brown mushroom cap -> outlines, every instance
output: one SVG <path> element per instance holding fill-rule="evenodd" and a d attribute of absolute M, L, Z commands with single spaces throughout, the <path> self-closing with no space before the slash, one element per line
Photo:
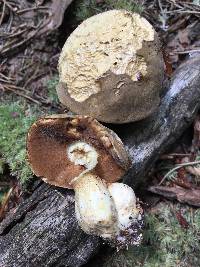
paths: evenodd
<path fill-rule="evenodd" d="M 45 118 L 41 118 L 32 125 L 28 133 L 27 140 L 27 150 L 28 160 L 32 169 L 36 176 L 40 176 L 44 181 L 54 185 L 66 188 L 72 188 L 70 181 L 82 173 L 85 169 L 85 166 L 77 165 L 70 161 L 67 155 L 67 148 L 76 141 L 83 141 L 93 146 L 98 154 L 98 162 L 95 168 L 92 172 L 107 182 L 114 182 L 118 180 L 123 176 L 125 172 L 130 166 L 130 161 L 127 153 L 119 137 L 112 131 L 108 129 L 95 120 L 89 117 L 83 116 L 53 115 Z"/>
<path fill-rule="evenodd" d="M 111 10 L 91 17 L 79 25 L 67 40 L 62 50 L 59 60 L 59 84 L 57 88 L 58 97 L 62 103 L 75 113 L 85 115 L 91 116 L 101 121 L 115 123 L 123 123 L 140 120 L 150 115 L 158 107 L 160 99 L 159 95 L 162 85 L 164 69 L 164 64 L 159 39 L 157 34 L 150 23 L 139 15 L 123 10 Z"/>

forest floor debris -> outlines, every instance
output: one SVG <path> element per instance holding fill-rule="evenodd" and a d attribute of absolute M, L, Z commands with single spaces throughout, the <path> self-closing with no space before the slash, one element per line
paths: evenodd
<path fill-rule="evenodd" d="M 115 8 L 122 8 L 140 13 L 148 19 L 158 31 L 162 41 L 167 75 L 169 76 L 186 57 L 195 52 L 200 52 L 200 1 L 193 1 L 153 0 L 149 1 L 107 0 L 75 0 L 69 8 L 70 1 L 62 1 L 62 9 L 58 9 L 58 1 L 10 1 L 0 0 L 0 60 L 0 99 L 2 103 L 0 109 L 0 120 L 6 122 L 7 126 L 0 130 L 0 136 L 10 136 L 7 140 L 1 137 L 0 152 L 4 155 L 3 159 L 14 175 L 22 177 L 23 181 L 31 175 L 25 164 L 25 136 L 28 128 L 34 118 L 50 111 L 62 112 L 63 108 L 59 104 L 54 90 L 57 83 L 57 62 L 62 45 L 67 37 L 63 38 L 63 34 L 69 33 L 84 19 L 102 11 Z M 143 245 L 138 248 L 131 248 L 127 251 L 123 251 L 107 257 L 103 266 L 142 266 L 146 267 L 165 266 L 188 266 L 199 267 L 200 218 L 199 209 L 178 203 L 166 201 L 165 197 L 175 199 L 193 206 L 199 206 L 199 195 L 193 194 L 195 192 L 199 193 L 200 187 L 200 180 L 199 176 L 200 168 L 200 119 L 198 115 L 192 129 L 188 130 L 169 153 L 162 156 L 156 164 L 150 177 L 152 181 L 150 190 L 156 193 L 149 196 L 155 203 L 146 208 L 146 227 Z M 15 208 L 19 201 L 21 189 L 15 178 L 4 179 L 5 172 L 3 168 L 0 177 L 0 187 L 1 195 L 0 218 L 4 217 L 7 211 Z M 14 107 L 9 113 L 5 113 L 5 104 L 7 109 Z M 96 262 L 92 266 L 98 266 L 96 258 Z M 162 187 L 158 184 L 163 180 Z M 18 111 L 18 105 L 23 111 Z M 21 133 L 18 128 L 24 129 Z M 68 7 L 69 11 L 63 13 Z M 9 102 L 14 102 L 12 107 Z M 196 165 L 190 165 L 193 161 Z M 12 150 L 15 145 L 16 151 Z M 32 112 L 39 109 L 39 112 Z"/>

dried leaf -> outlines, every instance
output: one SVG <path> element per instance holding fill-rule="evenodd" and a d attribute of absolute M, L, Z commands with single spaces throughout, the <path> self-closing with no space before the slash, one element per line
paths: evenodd
<path fill-rule="evenodd" d="M 186 29 L 182 30 L 179 30 L 178 33 L 178 38 L 179 42 L 184 48 L 190 45 L 189 35 L 189 31 L 187 27 Z"/>
<path fill-rule="evenodd" d="M 171 77 L 173 72 L 172 63 L 171 65 L 169 58 L 169 56 L 164 50 L 163 57 L 165 64 L 165 72 L 167 76 Z"/>
<path fill-rule="evenodd" d="M 186 189 L 179 186 L 172 187 L 160 186 L 152 186 L 148 188 L 149 191 L 153 193 L 158 194 L 172 200 L 175 199 L 182 203 L 186 203 L 193 206 L 200 207 L 200 189 Z"/>
<path fill-rule="evenodd" d="M 187 229 L 189 226 L 188 222 L 186 220 L 183 216 L 181 212 L 182 211 L 177 211 L 179 212 L 175 212 L 176 217 L 181 227 Z"/>

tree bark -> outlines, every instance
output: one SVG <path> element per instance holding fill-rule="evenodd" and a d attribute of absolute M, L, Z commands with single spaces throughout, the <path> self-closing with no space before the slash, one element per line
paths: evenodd
<path fill-rule="evenodd" d="M 40 266 L 80 266 L 87 262 L 98 250 L 101 242 L 99 238 L 87 235 L 81 231 L 77 223 L 74 213 L 74 193 L 70 190 L 63 190 L 44 184 L 40 184 L 34 191 L 32 196 L 20 204 L 18 208 L 8 217 L 4 220 L 0 226 L 0 267 L 29 266 L 29 267 Z M 124 181 L 136 189 L 144 181 L 145 176 L 161 153 L 163 153 L 183 132 L 192 122 L 200 106 L 200 54 L 195 54 L 176 70 L 165 94 L 162 98 L 158 111 L 149 118 L 140 122 L 130 124 L 111 126 L 119 135 L 125 144 L 130 154 L 133 163 L 132 167 L 124 178 Z"/>
<path fill-rule="evenodd" d="M 167 148 L 177 140 L 184 131 L 186 129 L 191 125 L 200 107 L 200 53 L 194 53 L 192 56 L 181 64 L 174 73 L 168 86 L 166 92 L 162 98 L 159 108 L 152 116 L 145 120 L 127 125 L 120 125 L 119 129 L 116 131 L 125 143 L 133 164 L 131 168 L 124 178 L 124 182 L 135 188 L 145 181 L 145 176 L 158 158 Z"/>
<path fill-rule="evenodd" d="M 87 235 L 80 229 L 77 223 L 74 212 L 74 194 L 72 190 L 62 190 L 44 183 L 41 183 L 35 190 L 31 197 L 21 203 L 15 212 L 4 220 L 0 226 L 0 233 L 1 237 L 0 242 L 0 266 L 5 267 L 10 266 L 14 267 L 25 266 L 29 267 L 56 266 L 80 266 L 88 261 L 89 258 L 98 251 L 99 243 L 99 239 L 93 236 Z"/>

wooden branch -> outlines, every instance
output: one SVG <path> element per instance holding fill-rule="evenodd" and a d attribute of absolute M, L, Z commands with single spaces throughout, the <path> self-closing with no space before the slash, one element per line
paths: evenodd
<path fill-rule="evenodd" d="M 145 176 L 158 158 L 170 145 L 174 143 L 177 139 L 191 124 L 200 107 L 200 53 L 196 53 L 180 65 L 174 73 L 165 95 L 161 99 L 160 107 L 154 115 L 147 119 L 140 122 L 124 125 L 120 125 L 116 131 L 122 139 L 130 153 L 133 164 L 130 170 L 124 178 L 124 182 L 130 185 L 134 188 L 144 183 Z"/>
<path fill-rule="evenodd" d="M 78 226 L 74 213 L 74 196 L 72 191 L 68 190 L 63 190 L 43 184 L 36 188 L 32 196 L 23 202 L 7 219 L 3 221 L 0 227 L 0 253 L 0 267 L 27 266 L 31 267 L 38 266 L 80 266 L 87 262 L 92 255 L 97 252 L 100 244 L 99 238 L 84 234 Z M 196 54 L 182 64 L 176 71 L 170 83 L 169 88 L 164 96 L 163 96 L 159 110 L 151 117 L 143 121 L 135 123 L 112 127 L 117 132 L 124 142 L 132 158 L 133 166 L 123 180 L 134 187 L 138 187 L 144 180 L 146 175 L 159 155 L 165 151 L 168 146 L 174 142 L 192 122 L 200 106 L 200 55 Z"/>
<path fill-rule="evenodd" d="M 196 207 L 200 207 L 200 189 L 198 188 L 193 188 L 187 189 L 176 185 L 172 187 L 162 186 L 152 186 L 148 188 L 149 191 L 156 194 L 160 195 L 172 200 L 177 200 L 181 203 L 185 203 Z"/>

